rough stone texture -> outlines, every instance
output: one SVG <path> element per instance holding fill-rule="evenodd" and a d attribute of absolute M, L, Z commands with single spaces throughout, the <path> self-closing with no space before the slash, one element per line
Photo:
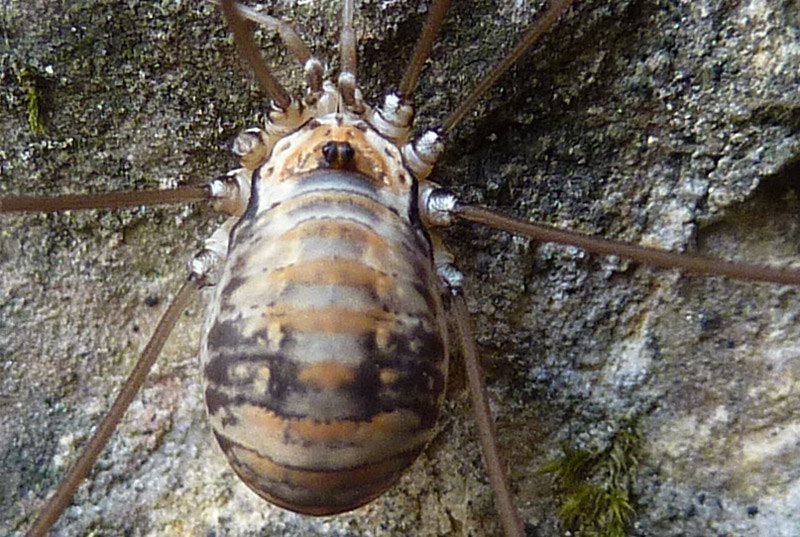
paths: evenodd
<path fill-rule="evenodd" d="M 503 444 L 530 535 L 560 536 L 556 487 L 535 470 L 564 447 L 603 448 L 624 424 L 633 423 L 643 442 L 636 490 L 637 516 L 631 535 L 788 536 L 800 535 L 800 336 L 795 318 L 800 300 L 797 288 L 682 276 L 557 246 L 535 244 L 473 225 L 445 234 L 464 271 Z M 800 156 L 800 6 L 796 0 L 617 1 L 581 2 L 457 130 L 436 177 L 468 199 L 523 217 L 628 241 L 740 260 L 797 266 L 798 222 L 794 184 Z M 0 194 L 78 192 L 157 187 L 204 181 L 236 165 L 226 148 L 239 129 L 256 121 L 267 105 L 234 57 L 230 38 L 213 6 L 197 1 L 1 2 Z M 219 220 L 209 210 L 192 207 L 0 217 L 0 458 L 0 535 L 20 535 L 99 420 L 185 274 L 185 263 Z M 140 397 L 53 534 L 114 536 L 375 535 L 499 535 L 499 529 L 469 414 L 463 376 L 456 365 L 439 435 L 397 488 L 364 509 L 337 517 L 313 520 L 272 508 L 251 494 L 229 471 L 204 422 L 196 354 L 203 299 L 191 305 Z M 461 1 L 446 25 L 418 94 L 420 125 L 432 125 L 447 114 L 535 15 L 535 6 Z M 398 80 L 423 19 L 425 1 L 366 2 L 357 18 L 365 94 L 374 98 Z M 334 58 L 337 3 L 284 1 L 270 7 L 270 12 L 291 20 L 324 58 Z M 24 92 L 16 77 L 26 64 L 39 72 L 47 134 L 30 132 Z M 293 79 L 291 61 L 268 34 L 260 39 L 284 80 Z"/>

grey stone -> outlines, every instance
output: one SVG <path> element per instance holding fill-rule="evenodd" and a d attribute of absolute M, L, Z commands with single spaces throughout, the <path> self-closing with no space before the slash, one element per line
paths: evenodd
<path fill-rule="evenodd" d="M 631 535 L 693 535 L 792 536 L 800 534 L 800 423 L 800 343 L 797 288 L 682 275 L 465 225 L 444 234 L 464 273 L 500 434 L 523 516 L 537 536 L 563 535 L 558 518 L 559 487 L 536 471 L 565 447 L 599 450 L 611 444 L 617 431 L 632 424 L 642 441 L 635 491 L 637 513 Z M 456 130 L 434 178 L 466 198 L 520 217 L 627 241 L 728 259 L 797 267 L 797 197 L 793 188 L 800 152 L 798 2 L 620 1 L 580 2 Z M 197 1 L 129 2 L 2 2 L 0 196 L 154 188 L 205 181 L 237 165 L 227 148 L 240 128 L 259 123 L 268 104 L 242 67 L 216 7 Z M 0 535 L 20 535 L 99 421 L 186 273 L 187 262 L 220 220 L 209 209 L 193 206 L 0 217 L 0 453 L 2 464 Z M 287 513 L 260 501 L 231 474 L 205 423 L 196 350 L 204 302 L 200 297 L 188 309 L 145 388 L 52 535 L 421 535 L 498 535 L 500 531 L 469 412 L 463 374 L 456 360 L 438 436 L 397 487 L 367 507 L 339 517 L 313 519 Z M 443 30 L 417 95 L 419 125 L 434 125 L 445 117 L 536 15 L 528 3 L 459 2 Z M 400 0 L 359 5 L 360 80 L 373 103 L 398 80 L 424 18 L 425 4 Z M 269 12 L 291 20 L 334 69 L 338 3 L 277 1 Z M 47 133 L 35 134 L 28 125 L 29 86 L 17 80 L 26 65 L 36 72 Z M 262 31 L 259 43 L 293 90 L 301 87 L 298 71 L 275 38 Z"/>

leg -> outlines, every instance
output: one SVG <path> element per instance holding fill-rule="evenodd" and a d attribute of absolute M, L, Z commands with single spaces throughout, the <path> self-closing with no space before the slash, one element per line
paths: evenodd
<path fill-rule="evenodd" d="M 507 475 L 506 466 L 497 439 L 495 424 L 490 410 L 483 372 L 480 366 L 473 330 L 463 293 L 461 272 L 452 265 L 452 255 L 442 247 L 438 238 L 434 236 L 434 256 L 438 272 L 446 287 L 452 294 L 451 311 L 455 319 L 461 351 L 467 376 L 475 420 L 486 467 L 498 512 L 507 537 L 525 537 L 524 528 Z"/>
<path fill-rule="evenodd" d="M 138 393 L 149 372 L 181 314 L 199 287 L 200 279 L 190 278 L 182 287 L 162 317 L 154 333 L 114 402 L 79 457 L 69 470 L 31 528 L 26 532 L 26 537 L 44 537 L 67 507 L 78 488 L 93 466 L 128 407 Z"/>

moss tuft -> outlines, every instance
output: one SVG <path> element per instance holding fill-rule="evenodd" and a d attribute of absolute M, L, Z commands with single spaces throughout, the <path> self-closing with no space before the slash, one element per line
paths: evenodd
<path fill-rule="evenodd" d="M 44 84 L 42 75 L 32 65 L 26 65 L 17 74 L 17 82 L 25 93 L 25 99 L 27 107 L 28 121 L 29 126 L 32 132 L 40 135 L 46 132 L 43 110 L 44 95 L 43 88 Z"/>
<path fill-rule="evenodd" d="M 609 448 L 595 452 L 579 449 L 565 449 L 563 456 L 550 460 L 540 469 L 540 473 L 552 475 L 561 490 L 559 515 L 565 527 L 577 537 L 624 537 L 635 514 L 632 491 L 638 465 L 636 455 L 640 446 L 640 440 L 631 426 L 618 432 Z"/>

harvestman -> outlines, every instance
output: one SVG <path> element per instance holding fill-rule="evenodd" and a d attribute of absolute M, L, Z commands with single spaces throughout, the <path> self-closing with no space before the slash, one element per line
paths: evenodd
<path fill-rule="evenodd" d="M 779 281 L 797 283 L 797 275 L 793 273 L 786 275 L 788 279 L 782 279 L 782 276 Z M 12 199 L 4 200 L 4 204 L 8 204 L 3 208 L 9 210 L 14 210 L 13 204 L 16 203 Z M 754 275 L 746 270 L 738 275 L 743 276 L 747 276 L 751 277 Z M 664 263 L 670 263 L 669 259 L 672 259 L 672 256 L 666 256 L 662 259 Z M 43 210 L 40 204 L 35 210 Z M 615 249 L 616 250 L 610 250 L 614 253 L 619 253 L 619 251 Z M 141 201 L 136 201 L 132 203 L 137 205 Z M 678 266 L 684 266 L 679 260 Z M 62 205 L 60 208 L 62 209 L 67 208 Z M 62 200 L 56 203 L 63 203 L 63 198 Z M 525 231 L 521 229 L 517 228 L 518 231 Z M 714 271 L 720 271 L 719 268 Z M 651 258 L 650 261 L 654 261 Z"/>

